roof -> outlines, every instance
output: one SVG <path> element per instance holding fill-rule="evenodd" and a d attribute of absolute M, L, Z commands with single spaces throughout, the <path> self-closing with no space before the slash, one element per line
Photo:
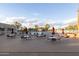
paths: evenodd
<path fill-rule="evenodd" d="M 0 22 L 0 27 L 5 28 L 17 28 L 14 26 L 9 24 L 1 23 Z"/>

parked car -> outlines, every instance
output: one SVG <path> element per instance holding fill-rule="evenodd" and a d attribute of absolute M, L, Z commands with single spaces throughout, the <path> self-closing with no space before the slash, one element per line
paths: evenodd
<path fill-rule="evenodd" d="M 22 35 L 21 38 L 22 39 L 27 39 L 25 40 L 30 39 L 31 39 L 31 36 L 24 34 L 26 35 Z"/>
<path fill-rule="evenodd" d="M 35 36 L 37 35 L 37 32 L 30 32 L 30 35 Z"/>
<path fill-rule="evenodd" d="M 46 33 L 44 32 L 37 32 L 37 37 L 46 37 Z"/>
<path fill-rule="evenodd" d="M 49 36 L 48 39 L 49 40 L 56 41 L 61 39 L 61 36 L 58 34 L 54 34 L 56 35 Z"/>
<path fill-rule="evenodd" d="M 17 35 L 14 33 L 12 34 L 7 34 L 7 37 L 15 37 Z"/>

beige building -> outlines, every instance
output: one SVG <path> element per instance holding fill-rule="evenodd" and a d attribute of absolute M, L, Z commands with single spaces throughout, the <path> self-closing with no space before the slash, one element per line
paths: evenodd
<path fill-rule="evenodd" d="M 77 21 L 78 30 L 79 32 L 79 10 L 78 8 L 77 15 L 77 20 L 78 22 Z"/>

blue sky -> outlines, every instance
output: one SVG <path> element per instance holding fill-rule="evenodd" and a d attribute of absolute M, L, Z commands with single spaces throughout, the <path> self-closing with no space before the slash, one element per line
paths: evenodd
<path fill-rule="evenodd" d="M 43 4 L 38 3 L 40 4 L 36 3 L 38 4 L 32 4 L 34 3 L 30 4 L 26 3 L 27 4 L 22 3 L 24 4 L 19 4 L 21 3 L 17 4 L 10 3 L 8 4 L 0 4 L 0 14 L 1 22 L 3 20 L 4 22 L 4 19 L 7 20 L 5 18 L 7 17 L 11 19 L 11 17 L 15 17 L 12 19 L 17 18 L 18 20 L 18 16 L 20 20 L 20 17 L 25 17 L 25 19 L 22 19 L 22 21 L 24 24 L 27 20 L 32 22 L 36 21 L 35 22 L 37 21 L 34 19 L 38 19 L 40 20 L 36 23 L 40 22 L 40 24 L 43 24 L 45 21 L 51 23 L 49 22 L 56 23 L 54 24 L 59 26 L 60 24 L 60 27 L 63 23 L 64 22 L 67 20 L 72 19 L 76 17 L 76 12 L 79 4 L 67 4 L 69 3 L 65 4 L 54 4 L 56 3 L 46 4 L 45 3 Z M 5 17 L 3 18 L 1 17 Z"/>

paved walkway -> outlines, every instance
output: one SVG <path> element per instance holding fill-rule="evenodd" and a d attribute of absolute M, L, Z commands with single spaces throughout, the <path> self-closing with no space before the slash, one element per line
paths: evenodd
<path fill-rule="evenodd" d="M 11 52 L 9 53 L 13 52 L 17 52 L 21 53 L 19 52 L 24 53 L 22 52 L 26 53 L 24 52 L 31 53 L 36 53 L 32 55 L 36 55 L 37 54 L 38 55 L 37 53 L 39 52 L 40 54 L 39 55 L 43 55 L 40 53 L 47 53 L 45 52 L 49 53 L 50 56 L 51 54 L 54 55 L 55 54 L 56 56 L 55 52 L 56 53 L 60 54 L 59 53 L 63 54 L 64 53 L 69 53 L 71 52 L 74 53 L 72 52 L 76 53 L 74 52 L 78 53 L 79 51 L 79 40 L 77 39 L 75 39 L 71 38 L 73 39 L 69 38 L 61 38 L 61 40 L 54 42 L 50 40 L 47 40 L 47 38 L 42 38 L 32 37 L 32 39 L 30 40 L 20 40 L 22 39 L 18 36 L 15 38 L 8 38 L 5 36 L 0 36 L 0 52 L 2 52 L 3 54 L 3 52 L 7 54 L 7 52 Z"/>

